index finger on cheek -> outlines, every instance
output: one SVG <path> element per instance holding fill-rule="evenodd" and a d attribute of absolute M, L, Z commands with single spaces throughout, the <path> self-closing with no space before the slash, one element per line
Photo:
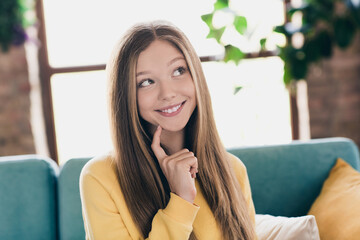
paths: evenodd
<path fill-rule="evenodd" d="M 160 138 L 162 130 L 161 126 L 158 126 L 153 136 L 153 140 L 151 146 L 152 149 L 156 157 L 160 160 L 166 157 L 166 154 L 162 147 L 161 148 L 160 142 Z"/>
<path fill-rule="evenodd" d="M 162 130 L 161 126 L 159 125 L 155 131 L 153 137 L 152 141 L 152 145 L 157 146 L 161 147 L 160 146 L 160 138 Z"/>

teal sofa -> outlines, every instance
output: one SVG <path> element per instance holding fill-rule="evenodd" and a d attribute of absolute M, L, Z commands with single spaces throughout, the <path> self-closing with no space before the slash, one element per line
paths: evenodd
<path fill-rule="evenodd" d="M 21 155 L 23 156 L 0 157 L 0 240 L 7 240 L 21 239 L 26 240 L 47 240 L 52 239 L 71 240 L 84 239 L 85 235 L 82 220 L 81 207 L 78 184 L 79 176 L 82 168 L 89 158 L 75 159 L 68 160 L 63 166 L 59 167 L 50 159 L 34 155 Z M 269 214 L 277 216 L 299 216 L 306 215 L 311 205 L 320 192 L 323 183 L 337 158 L 341 157 L 358 170 L 360 169 L 359 151 L 354 142 L 346 138 L 328 138 L 305 141 L 307 142 L 295 141 L 289 144 L 255 147 L 247 147 L 228 149 L 246 164 L 252 190 L 253 198 L 257 214 Z"/>

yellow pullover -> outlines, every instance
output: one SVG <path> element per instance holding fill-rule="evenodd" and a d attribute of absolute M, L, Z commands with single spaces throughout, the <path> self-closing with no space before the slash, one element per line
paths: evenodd
<path fill-rule="evenodd" d="M 84 167 L 81 173 L 80 180 L 80 190 L 84 223 L 86 235 L 86 239 L 107 240 L 115 239 L 118 240 L 138 240 L 143 238 L 133 221 L 127 206 L 119 184 L 116 172 L 116 165 L 111 155 L 91 159 Z M 147 239 L 152 239 L 161 240 L 165 239 L 178 240 L 184 240 L 189 238 L 191 232 L 194 231 L 196 237 L 200 240 L 222 239 L 220 230 L 213 215 L 213 214 L 200 190 L 199 181 L 195 181 L 197 194 L 193 205 L 175 194 L 171 193 L 169 202 L 165 209 L 160 209 L 154 217 L 152 223 L 152 228 Z M 250 216 L 255 226 L 255 213 L 246 167 L 236 156 L 229 154 L 229 159 L 236 175 L 248 206 Z"/>

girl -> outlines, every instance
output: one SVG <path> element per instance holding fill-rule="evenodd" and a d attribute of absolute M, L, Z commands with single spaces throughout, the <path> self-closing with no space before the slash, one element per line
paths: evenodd
<path fill-rule="evenodd" d="M 256 239 L 254 228 L 255 213 L 246 168 L 240 160 L 227 152 L 222 144 L 215 125 L 209 93 L 199 59 L 188 39 L 178 28 L 166 22 L 152 22 L 137 25 L 130 29 L 113 51 L 113 56 L 107 66 L 110 97 L 109 103 L 114 152 L 110 154 L 90 160 L 83 168 L 80 179 L 80 188 L 84 222 L 87 239 L 200 239 L 224 239 L 228 240 L 241 239 Z"/>

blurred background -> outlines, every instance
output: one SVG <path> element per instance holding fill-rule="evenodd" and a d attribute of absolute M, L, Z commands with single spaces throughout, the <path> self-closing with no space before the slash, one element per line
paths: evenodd
<path fill-rule="evenodd" d="M 306 1 L 270 0 L 199 0 L 195 1 L 145 0 L 119 1 L 115 0 L 0 0 L 0 156 L 36 153 L 50 157 L 61 165 L 72 157 L 90 157 L 107 152 L 112 148 L 107 115 L 105 66 L 114 45 L 128 28 L 138 22 L 160 19 L 171 21 L 186 33 L 201 59 L 211 94 L 216 123 L 224 144 L 228 148 L 243 146 L 280 144 L 298 140 L 306 141 L 311 138 L 338 137 L 348 137 L 360 144 L 360 0 L 310 0 Z"/>

